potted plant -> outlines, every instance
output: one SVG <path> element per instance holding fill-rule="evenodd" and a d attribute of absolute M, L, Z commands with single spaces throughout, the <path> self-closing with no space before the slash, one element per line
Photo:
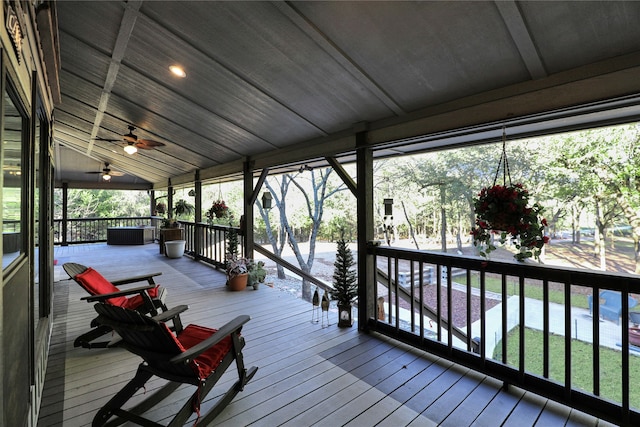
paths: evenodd
<path fill-rule="evenodd" d="M 160 202 L 156 204 L 155 211 L 156 214 L 162 215 L 166 214 L 166 204 L 162 202 Z"/>
<path fill-rule="evenodd" d="M 178 223 L 176 219 L 173 217 L 169 217 L 167 218 L 163 218 L 162 221 L 161 228 L 176 228 L 178 227 Z"/>
<path fill-rule="evenodd" d="M 173 208 L 173 211 L 177 218 L 178 217 L 192 215 L 195 211 L 195 207 L 184 199 L 179 199 L 181 200 L 178 200 Z"/>
<path fill-rule="evenodd" d="M 547 224 L 546 219 L 542 218 L 543 207 L 536 203 L 529 207 L 529 192 L 520 184 L 513 185 L 495 185 L 481 190 L 474 202 L 476 218 L 476 225 L 471 232 L 474 246 L 479 247 L 480 255 L 487 257 L 490 252 L 496 249 L 491 240 L 491 235 L 498 235 L 502 245 L 510 238 L 518 251 L 514 256 L 520 262 L 530 257 L 539 258 L 543 247 L 550 239 L 544 235 L 544 228 Z"/>
<path fill-rule="evenodd" d="M 349 327 L 353 325 L 352 308 L 352 304 L 356 301 L 358 292 L 357 281 L 357 275 L 353 268 L 355 264 L 352 252 L 348 246 L 342 232 L 342 237 L 337 243 L 337 252 L 334 264 L 333 285 L 333 289 L 329 291 L 331 299 L 337 301 L 339 316 L 338 327 Z"/>
<path fill-rule="evenodd" d="M 245 289 L 247 285 L 249 276 L 249 260 L 243 257 L 239 257 L 235 254 L 227 254 L 226 267 L 227 285 L 231 291 L 240 291 Z"/>
<path fill-rule="evenodd" d="M 259 284 L 264 282 L 266 278 L 267 273 L 265 267 L 264 269 L 265 264 L 262 260 L 257 262 L 250 260 L 248 267 L 249 273 L 248 285 L 253 287 L 255 291 L 259 288 Z"/>
<path fill-rule="evenodd" d="M 229 213 L 229 209 L 224 200 L 219 199 L 213 202 L 211 208 L 206 212 L 206 216 L 211 222 L 215 219 L 226 218 Z"/>

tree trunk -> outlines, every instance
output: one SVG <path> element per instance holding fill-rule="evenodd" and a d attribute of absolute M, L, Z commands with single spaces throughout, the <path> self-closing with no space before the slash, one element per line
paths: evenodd
<path fill-rule="evenodd" d="M 594 255 L 600 258 L 600 270 L 606 271 L 606 246 L 605 248 L 606 225 L 602 218 L 602 212 L 599 200 L 596 200 L 596 226 L 594 234 Z"/>
<path fill-rule="evenodd" d="M 639 249 L 640 241 L 640 214 L 637 209 L 635 209 L 628 203 L 627 199 L 618 195 L 617 200 L 623 211 L 626 218 L 628 222 L 632 228 L 632 235 L 634 243 L 635 255 L 635 274 L 640 274 L 640 247 Z"/>
<path fill-rule="evenodd" d="M 413 240 L 417 250 L 420 250 L 419 245 L 415 236 L 414 230 L 411 221 L 408 216 L 404 202 L 403 200 L 401 203 L 403 209 L 404 215 L 409 227 L 410 236 L 412 240 Z"/>

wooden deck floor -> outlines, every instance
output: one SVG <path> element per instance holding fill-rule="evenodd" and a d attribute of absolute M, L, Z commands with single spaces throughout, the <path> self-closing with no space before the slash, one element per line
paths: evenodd
<path fill-rule="evenodd" d="M 188 304 L 190 308 L 182 317 L 184 322 L 216 327 L 240 314 L 248 314 L 253 318 L 242 331 L 247 344 L 244 350 L 245 365 L 260 367 L 255 377 L 214 422 L 219 426 L 413 426 L 584 426 L 611 425 L 514 387 L 504 390 L 500 382 L 378 335 L 358 333 L 357 328 L 337 328 L 335 312 L 330 313 L 331 327 L 311 323 L 311 305 L 277 289 L 263 287 L 257 291 L 231 292 L 226 290 L 222 273 L 188 258 L 170 259 L 159 255 L 157 244 L 142 246 L 120 246 L 92 245 L 56 248 L 56 278 L 54 302 L 54 327 L 43 398 L 38 426 L 89 426 L 96 411 L 133 376 L 140 359 L 121 349 L 85 349 L 72 347 L 74 338 L 86 330 L 95 313 L 90 304 L 79 300 L 84 294 L 81 288 L 66 277 L 61 264 L 70 261 L 92 266 L 109 278 L 115 279 L 155 271 L 163 272 L 157 281 L 168 288 L 168 305 Z M 173 402 L 169 402 L 153 414 L 158 421 L 166 418 L 174 408 Z M 220 383 L 227 385 L 238 376 L 231 368 Z"/>

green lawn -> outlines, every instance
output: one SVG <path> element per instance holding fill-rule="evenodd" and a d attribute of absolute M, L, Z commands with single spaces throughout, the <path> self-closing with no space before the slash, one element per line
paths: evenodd
<path fill-rule="evenodd" d="M 622 352 L 600 346 L 600 395 L 617 402 L 621 402 L 622 398 L 621 381 L 621 374 Z M 593 392 L 593 373 L 592 344 L 571 339 L 572 383 L 574 388 L 582 389 L 588 392 Z M 525 368 L 528 372 L 542 376 L 543 370 L 543 332 L 536 330 L 525 328 Z M 552 334 L 549 341 L 550 349 L 550 379 L 564 383 L 565 356 L 564 343 L 564 337 Z M 630 407 L 640 408 L 640 388 L 632 386 L 640 381 L 640 358 L 632 353 L 629 361 L 630 383 Z M 507 342 L 507 361 L 509 365 L 517 366 L 519 347 L 519 326 L 508 333 Z M 502 345 L 501 341 L 497 343 L 493 358 L 502 361 Z"/>
<path fill-rule="evenodd" d="M 524 290 L 526 297 L 539 300 L 543 300 L 543 289 L 541 285 L 536 283 L 525 283 Z M 502 294 L 502 283 L 500 278 L 485 276 L 486 291 Z M 588 309 L 588 302 L 586 294 L 571 294 L 571 305 L 575 307 Z M 549 301 L 553 303 L 564 304 L 565 300 L 563 291 L 549 289 Z M 519 295 L 519 286 L 517 280 L 507 280 L 507 297 L 515 295 Z M 472 274 L 471 279 L 471 287 L 480 288 L 480 278 L 479 274 Z M 466 286 L 466 274 L 455 278 L 455 282 Z"/>

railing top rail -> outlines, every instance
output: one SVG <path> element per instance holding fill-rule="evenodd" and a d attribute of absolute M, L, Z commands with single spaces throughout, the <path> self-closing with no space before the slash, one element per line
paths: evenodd
<path fill-rule="evenodd" d="M 480 257 L 472 256 L 462 256 L 455 254 L 400 248 L 369 245 L 368 253 L 380 256 L 439 265 L 455 268 L 459 268 L 533 279 L 604 289 L 640 293 L 640 276 L 623 272 L 611 272 L 587 270 L 569 267 L 554 266 L 529 262 L 488 260 Z"/>
<path fill-rule="evenodd" d="M 256 243 L 254 249 L 258 252 L 280 265 L 319 287 L 325 290 L 332 290 L 333 288 L 331 285 L 327 284 L 304 272 L 300 269 L 294 265 L 286 261 L 272 253 L 262 246 Z"/>
<path fill-rule="evenodd" d="M 157 217 L 147 216 L 126 216 L 124 217 L 95 217 L 73 218 L 68 218 L 67 221 L 70 222 L 96 221 L 102 221 L 135 220 L 146 220 L 157 219 Z M 61 222 L 64 220 L 61 218 L 55 218 L 53 222 Z"/>

